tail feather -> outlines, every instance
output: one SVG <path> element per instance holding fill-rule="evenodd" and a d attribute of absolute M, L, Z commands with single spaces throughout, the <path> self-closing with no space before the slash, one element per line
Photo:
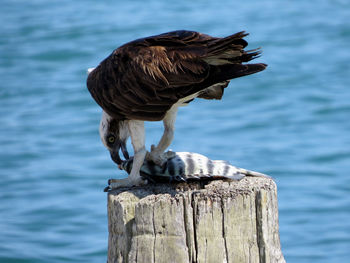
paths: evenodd
<path fill-rule="evenodd" d="M 266 64 L 262 63 L 259 63 L 255 64 L 230 64 L 224 65 L 217 67 L 217 70 L 215 76 L 216 80 L 221 82 L 222 81 L 228 80 L 248 75 L 256 73 L 264 70 L 267 66 Z"/>
<path fill-rule="evenodd" d="M 211 66 L 214 73 L 212 76 L 218 82 L 229 80 L 231 79 L 248 75 L 264 70 L 268 66 L 262 63 L 252 64 L 241 64 L 247 62 L 248 62 L 261 56 L 261 49 L 259 48 L 245 51 L 244 49 L 247 45 L 247 42 L 242 38 L 249 35 L 243 31 L 224 38 L 215 39 L 208 44 L 208 51 L 204 59 Z"/>
<path fill-rule="evenodd" d="M 204 59 L 207 62 L 212 65 L 220 65 L 230 63 L 238 63 L 247 62 L 253 59 L 258 57 L 261 53 L 260 48 L 252 50 L 244 51 L 244 48 L 248 45 L 247 41 L 242 39 L 249 34 L 243 31 L 227 37 L 221 38 L 216 39 L 208 43 L 208 48 L 207 53 Z"/>
<path fill-rule="evenodd" d="M 242 168 L 238 168 L 238 170 L 240 173 L 245 175 L 248 176 L 260 177 L 271 178 L 271 177 L 265 174 L 258 172 L 249 170 Z"/>
<path fill-rule="evenodd" d="M 219 54 L 228 49 L 237 49 L 241 50 L 247 46 L 249 44 L 243 38 L 249 34 L 243 31 L 226 37 L 217 39 L 208 44 L 208 54 L 210 55 L 214 55 Z"/>
<path fill-rule="evenodd" d="M 230 36 L 222 38 L 212 38 L 206 42 L 205 49 L 201 55 L 201 59 L 208 64 L 209 68 L 208 72 L 209 74 L 205 80 L 197 85 L 194 85 L 190 87 L 186 86 L 183 90 L 184 97 L 202 91 L 198 97 L 208 99 L 221 99 L 224 89 L 230 80 L 259 72 L 264 70 L 267 66 L 266 64 L 262 63 L 249 64 L 245 63 L 261 56 L 261 52 L 260 48 L 248 50 L 243 49 L 249 44 L 243 38 L 249 34 L 243 31 Z M 211 86 L 220 84 L 220 89 L 217 85 L 215 88 Z M 225 86 L 221 84 L 225 82 Z"/>
<path fill-rule="evenodd" d="M 249 50 L 244 52 L 244 54 L 239 57 L 240 62 L 248 62 L 252 60 L 260 57 L 262 52 L 260 48 L 256 48 L 258 49 Z"/>

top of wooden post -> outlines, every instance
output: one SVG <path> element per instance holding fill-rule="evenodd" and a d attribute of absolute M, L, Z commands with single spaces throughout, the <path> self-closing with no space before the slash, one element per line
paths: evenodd
<path fill-rule="evenodd" d="M 187 192 L 192 192 L 201 193 L 208 197 L 213 197 L 219 194 L 220 196 L 224 195 L 234 196 L 232 195 L 238 194 L 247 193 L 261 189 L 270 190 L 275 190 L 276 186 L 275 182 L 270 178 L 248 176 L 239 181 L 227 180 L 196 181 L 181 183 L 169 183 L 149 184 L 144 186 L 134 187 L 124 187 L 111 190 L 108 194 L 111 198 L 118 198 L 119 195 L 123 193 L 123 196 L 131 194 L 141 199 L 150 195 L 167 194 L 173 196 Z"/>

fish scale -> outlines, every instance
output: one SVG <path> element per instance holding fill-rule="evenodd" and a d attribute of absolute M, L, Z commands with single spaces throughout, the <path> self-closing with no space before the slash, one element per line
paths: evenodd
<path fill-rule="evenodd" d="M 231 165 L 228 161 L 220 160 L 212 160 L 205 156 L 197 153 L 187 152 L 175 152 L 173 156 L 167 159 L 163 166 L 161 167 L 150 161 L 145 160 L 140 170 L 140 175 L 151 182 L 155 183 L 162 182 L 181 182 L 197 180 L 206 180 L 223 179 L 240 180 L 246 176 L 270 177 L 266 175 L 258 172 L 248 170 Z M 128 173 L 130 174 L 132 168 L 133 158 L 132 156 L 131 158 L 123 162 L 120 167 Z"/>

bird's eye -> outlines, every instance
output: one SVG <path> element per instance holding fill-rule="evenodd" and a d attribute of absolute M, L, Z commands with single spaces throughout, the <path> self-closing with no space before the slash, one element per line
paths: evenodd
<path fill-rule="evenodd" d="M 113 144 L 115 141 L 115 136 L 113 135 L 109 135 L 107 139 L 107 140 L 109 144 Z"/>

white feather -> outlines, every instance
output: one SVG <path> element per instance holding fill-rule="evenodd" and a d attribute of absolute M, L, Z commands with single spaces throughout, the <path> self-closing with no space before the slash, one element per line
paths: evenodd
<path fill-rule="evenodd" d="M 87 71 L 88 76 L 95 68 L 88 68 Z"/>
<path fill-rule="evenodd" d="M 108 124 L 112 118 L 112 117 L 107 114 L 106 112 L 102 111 L 102 115 L 100 123 L 99 130 L 100 137 L 104 145 L 108 148 L 107 143 L 105 140 L 106 136 L 106 134 L 108 131 L 109 124 Z"/>

